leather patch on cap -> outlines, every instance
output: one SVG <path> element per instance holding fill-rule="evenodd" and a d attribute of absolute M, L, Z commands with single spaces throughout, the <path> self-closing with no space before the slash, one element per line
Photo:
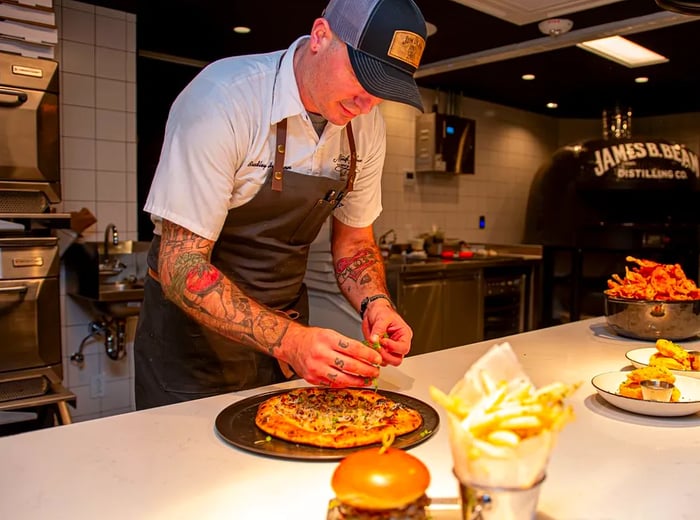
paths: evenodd
<path fill-rule="evenodd" d="M 391 57 L 397 59 L 406 63 L 417 69 L 419 65 L 426 43 L 424 39 L 418 34 L 412 32 L 399 30 L 395 31 L 387 54 Z"/>

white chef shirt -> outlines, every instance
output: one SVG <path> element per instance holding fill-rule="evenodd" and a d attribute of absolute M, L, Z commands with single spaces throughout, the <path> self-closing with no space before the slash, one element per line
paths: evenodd
<path fill-rule="evenodd" d="M 349 166 L 349 146 L 345 129 L 329 122 L 319 138 L 301 101 L 293 69 L 294 50 L 307 36 L 295 41 L 288 50 L 264 54 L 224 58 L 204 68 L 179 95 L 171 107 L 160 158 L 144 209 L 151 214 L 156 234 L 160 234 L 160 220 L 166 219 L 212 241 L 217 239 L 230 209 L 241 206 L 253 198 L 264 183 L 274 159 L 275 124 L 288 118 L 285 167 L 303 174 L 339 178 L 338 170 Z M 346 225 L 360 227 L 371 225 L 381 212 L 381 173 L 385 156 L 385 124 L 378 109 L 374 107 L 370 113 L 352 119 L 357 155 L 357 174 L 353 189 L 333 214 Z"/>

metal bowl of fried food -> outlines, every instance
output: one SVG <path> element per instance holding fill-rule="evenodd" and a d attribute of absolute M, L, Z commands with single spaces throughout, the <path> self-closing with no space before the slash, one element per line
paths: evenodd
<path fill-rule="evenodd" d="M 605 316 L 609 327 L 618 335 L 635 339 L 648 340 L 666 339 L 672 341 L 684 340 L 694 338 L 700 334 L 700 300 L 667 301 L 614 298 L 606 295 L 605 300 Z"/>

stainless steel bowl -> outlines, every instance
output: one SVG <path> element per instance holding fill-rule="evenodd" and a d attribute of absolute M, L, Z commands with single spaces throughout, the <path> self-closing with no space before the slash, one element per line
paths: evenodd
<path fill-rule="evenodd" d="M 678 301 L 655 301 L 622 299 L 605 296 L 605 315 L 609 326 L 616 333 L 622 336 L 645 340 L 656 340 L 661 338 L 673 341 L 677 341 L 697 337 L 700 333 L 700 300 Z"/>

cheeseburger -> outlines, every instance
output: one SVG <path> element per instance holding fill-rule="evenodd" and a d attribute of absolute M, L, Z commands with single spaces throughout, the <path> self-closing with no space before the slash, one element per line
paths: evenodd
<path fill-rule="evenodd" d="M 336 497 L 330 502 L 327 520 L 424 520 L 429 518 L 425 508 L 431 503 L 425 492 L 430 483 L 430 475 L 426 466 L 417 458 L 400 449 L 383 447 L 362 450 L 345 457 L 339 464 L 333 474 L 331 484 Z"/>

